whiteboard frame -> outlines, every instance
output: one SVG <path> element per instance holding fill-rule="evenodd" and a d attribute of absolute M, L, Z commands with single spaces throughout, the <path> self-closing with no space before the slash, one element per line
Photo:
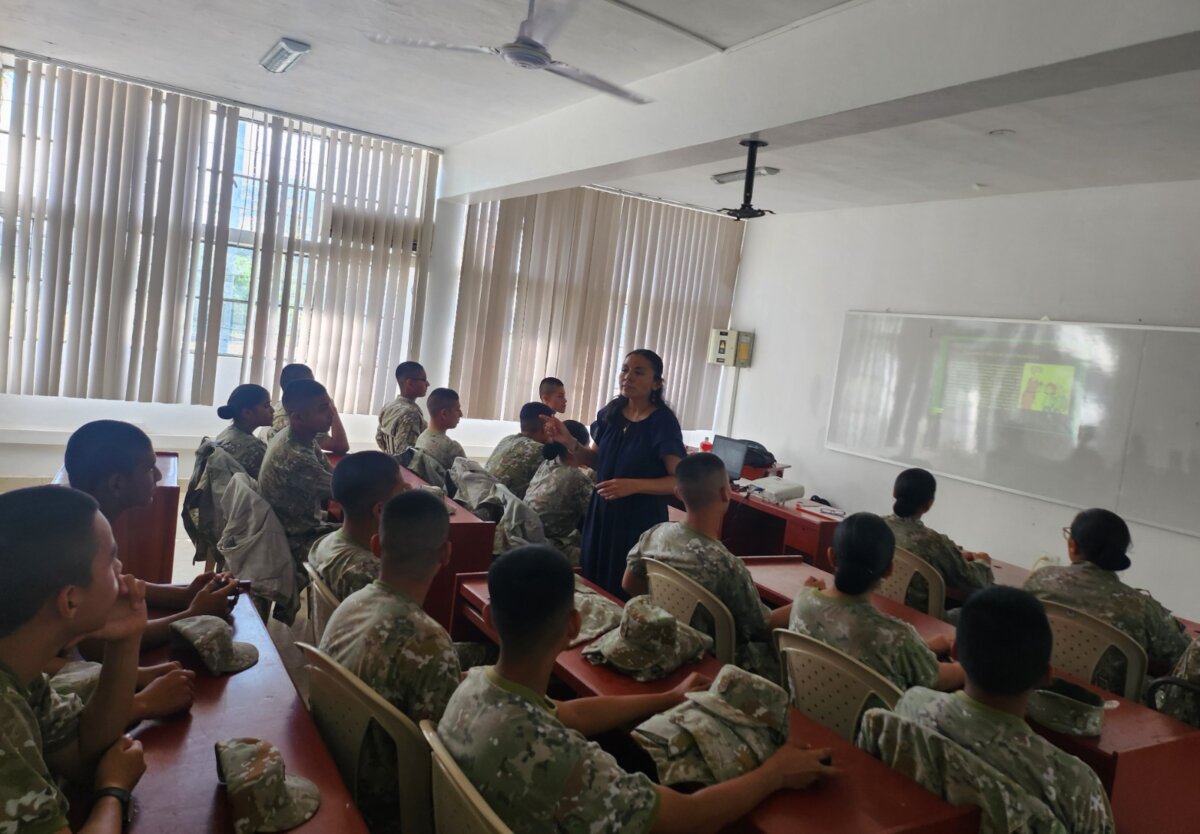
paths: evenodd
<path fill-rule="evenodd" d="M 836 388 L 841 362 L 847 317 L 853 315 L 931 320 L 971 321 L 1026 325 L 1067 325 L 1161 332 L 1180 332 L 1200 335 L 1200 327 L 1077 321 L 1073 320 L 1028 319 L 938 314 L 900 313 L 887 311 L 847 310 L 844 314 L 838 338 L 838 356 L 834 369 L 834 379 L 831 391 L 824 446 L 830 451 L 886 464 L 899 468 L 912 468 L 904 462 L 865 453 L 831 442 L 829 436 L 833 421 Z M 1088 508 L 1062 499 L 978 480 L 934 469 L 927 470 L 940 477 L 1079 510 Z M 1134 516 L 1121 516 L 1127 521 L 1200 540 L 1200 531 L 1188 530 Z M 1125 465 L 1124 457 L 1121 462 L 1122 473 Z M 1126 451 L 1130 441 L 1126 438 Z"/>

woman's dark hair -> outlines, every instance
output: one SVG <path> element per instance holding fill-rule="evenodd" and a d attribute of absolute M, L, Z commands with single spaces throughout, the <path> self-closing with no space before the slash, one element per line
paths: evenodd
<path fill-rule="evenodd" d="M 1123 571 L 1132 565 L 1127 553 L 1131 543 L 1131 536 L 1126 522 L 1117 514 L 1105 509 L 1094 508 L 1079 512 L 1070 526 L 1070 534 L 1083 558 L 1101 568 L 1112 571 Z"/>
<path fill-rule="evenodd" d="M 574 439 L 582 446 L 590 446 L 591 438 L 586 426 L 577 421 L 567 420 L 562 423 Z M 544 459 L 549 460 L 557 459 L 562 460 L 568 455 L 567 447 L 561 443 L 556 441 L 545 444 L 542 451 Z"/>
<path fill-rule="evenodd" d="M 937 484 L 933 475 L 927 471 L 919 468 L 911 468 L 900 473 L 895 482 L 893 493 L 894 498 L 893 511 L 896 515 L 905 518 L 913 516 L 935 497 Z"/>
<path fill-rule="evenodd" d="M 881 578 L 893 561 L 895 546 L 894 534 L 883 519 L 873 513 L 859 512 L 846 517 L 837 527 L 834 534 L 833 545 L 836 560 L 835 587 L 842 593 L 852 595 L 863 594 L 877 581 Z"/>
<path fill-rule="evenodd" d="M 626 421 L 623 411 L 629 399 L 622 395 L 618 395 L 601 409 L 599 418 L 610 425 L 615 426 L 622 426 Z M 643 348 L 631 351 L 626 355 L 625 360 L 632 356 L 637 356 L 643 358 L 652 366 L 654 373 L 654 381 L 661 383 L 663 379 L 664 365 L 662 358 L 652 350 Z M 664 385 L 660 385 L 657 389 L 652 390 L 649 398 L 652 405 L 671 410 L 665 399 Z"/>
<path fill-rule="evenodd" d="M 270 399 L 270 393 L 262 386 L 255 384 L 243 384 L 235 388 L 230 394 L 226 405 L 218 407 L 217 412 L 219 418 L 225 420 L 232 420 L 238 417 L 243 410 L 250 409 Z"/>

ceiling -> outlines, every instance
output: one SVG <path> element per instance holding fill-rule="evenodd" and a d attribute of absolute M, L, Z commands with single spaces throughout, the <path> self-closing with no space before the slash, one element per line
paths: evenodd
<path fill-rule="evenodd" d="M 389 47 L 367 41 L 364 31 L 467 44 L 498 45 L 511 41 L 528 8 L 526 0 L 121 0 L 0 0 L 0 46 L 176 87 L 442 148 L 510 126 L 597 95 L 591 90 L 550 75 L 513 68 L 494 57 Z M 846 1 L 843 0 L 585 0 L 551 47 L 555 57 L 624 85 L 688 64 Z M 312 43 L 312 52 L 286 73 L 274 76 L 258 66 L 258 61 L 281 35 Z"/>
<path fill-rule="evenodd" d="M 781 213 L 941 200 L 1014 193 L 1152 182 L 1200 179 L 1200 71 L 1188 71 L 826 140 L 760 150 L 757 165 L 779 167 L 781 174 L 756 180 L 754 205 Z M 601 183 L 605 186 L 709 208 L 736 206 L 741 203 L 742 183 L 714 185 L 709 178 L 712 174 L 745 168 L 744 150 L 732 142 L 728 160 Z M 989 136 L 996 129 L 1012 130 L 1012 134 Z"/>

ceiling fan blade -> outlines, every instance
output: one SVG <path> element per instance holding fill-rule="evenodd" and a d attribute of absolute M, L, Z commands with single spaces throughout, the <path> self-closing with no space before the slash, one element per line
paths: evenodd
<path fill-rule="evenodd" d="M 407 47 L 412 48 L 421 48 L 471 53 L 499 55 L 499 50 L 494 47 L 451 44 L 443 42 L 417 39 L 404 38 L 376 33 L 370 33 L 365 36 L 373 42 L 383 45 Z"/>
<path fill-rule="evenodd" d="M 553 61 L 543 69 L 549 72 L 593 88 L 635 104 L 644 104 L 651 103 L 651 99 L 616 85 L 578 68 L 558 61 Z"/>
<path fill-rule="evenodd" d="M 550 43 L 574 13 L 578 5 L 578 0 L 530 0 L 528 15 L 519 28 L 518 37 L 534 41 L 544 47 Z"/>

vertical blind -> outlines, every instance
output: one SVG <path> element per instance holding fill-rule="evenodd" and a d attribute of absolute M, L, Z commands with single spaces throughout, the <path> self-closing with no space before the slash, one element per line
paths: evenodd
<path fill-rule="evenodd" d="M 473 205 L 469 210 L 451 364 L 451 384 L 459 390 L 471 416 L 514 420 L 522 404 L 537 399 L 537 383 L 547 375 L 564 380 L 572 414 L 591 415 L 615 394 L 621 360 L 628 351 L 646 346 L 664 357 L 667 397 L 685 428 L 710 428 L 714 417 L 720 369 L 705 363 L 709 332 L 728 325 L 741 248 L 743 225 L 707 212 L 591 189 L 575 189 Z"/>
<path fill-rule="evenodd" d="M 0 121 L 0 150 L 7 144 L 0 202 L 0 392 L 209 404 L 229 393 L 215 390 L 219 362 L 238 362 L 237 380 L 274 387 L 279 367 L 294 360 L 311 365 L 345 411 L 370 414 L 389 396 L 392 367 L 415 348 L 424 294 L 438 154 L 406 145 L 24 59 L 7 60 L 11 94 Z"/>

